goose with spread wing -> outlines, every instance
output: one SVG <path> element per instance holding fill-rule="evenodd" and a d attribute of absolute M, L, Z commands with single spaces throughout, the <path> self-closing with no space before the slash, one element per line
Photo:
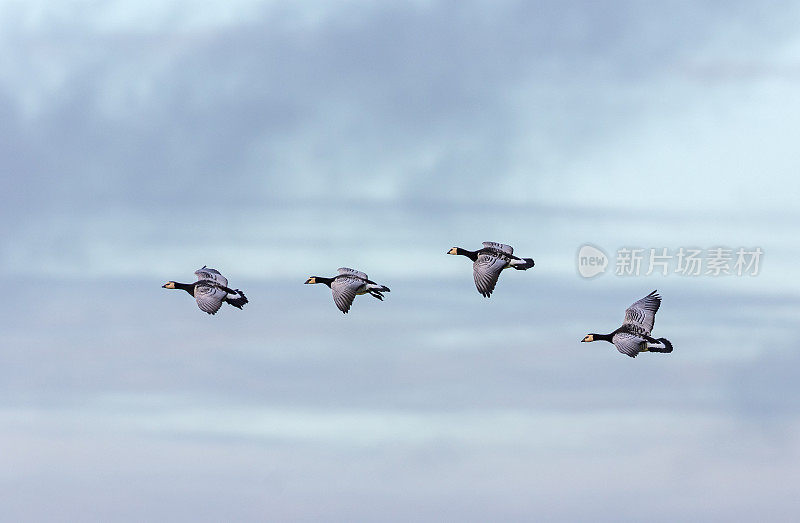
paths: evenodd
<path fill-rule="evenodd" d="M 533 258 L 519 258 L 513 254 L 514 250 L 512 246 L 494 242 L 483 242 L 483 248 L 476 251 L 471 251 L 457 247 L 451 248 L 446 254 L 467 256 L 473 263 L 473 273 L 475 284 L 479 293 L 488 299 L 494 290 L 501 272 L 505 269 L 512 268 L 519 270 L 526 270 L 535 266 Z"/>
<path fill-rule="evenodd" d="M 608 334 L 600 334 L 592 333 L 585 336 L 582 342 L 607 341 L 613 344 L 619 352 L 631 357 L 635 357 L 641 352 L 649 352 L 670 353 L 674 350 L 671 342 L 665 338 L 654 338 L 650 335 L 654 325 L 655 315 L 661 305 L 661 297 L 654 291 L 632 304 L 626 311 L 622 326 Z"/>
<path fill-rule="evenodd" d="M 229 288 L 227 279 L 217 270 L 204 266 L 196 271 L 197 281 L 191 284 L 181 283 L 170 281 L 163 285 L 162 288 L 184 290 L 195 298 L 198 306 L 203 311 L 212 315 L 216 314 L 224 302 L 240 309 L 249 301 L 241 290 Z"/>
<path fill-rule="evenodd" d="M 331 288 L 334 301 L 337 307 L 344 313 L 348 313 L 351 306 L 354 300 L 357 295 L 369 294 L 382 301 L 384 292 L 390 292 L 389 288 L 379 284 L 369 279 L 365 273 L 348 268 L 339 268 L 336 276 L 330 278 L 317 276 L 311 276 L 305 282 L 305 284 L 325 284 Z"/>

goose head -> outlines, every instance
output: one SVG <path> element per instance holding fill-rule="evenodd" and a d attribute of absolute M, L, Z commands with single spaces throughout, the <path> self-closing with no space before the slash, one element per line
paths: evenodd
<path fill-rule="evenodd" d="M 171 289 L 175 289 L 176 287 L 176 282 L 172 281 L 169 281 L 163 285 L 162 284 L 162 288 Z"/>

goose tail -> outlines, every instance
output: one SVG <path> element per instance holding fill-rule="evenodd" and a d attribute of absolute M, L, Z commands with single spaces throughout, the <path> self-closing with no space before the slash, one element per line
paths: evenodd
<path fill-rule="evenodd" d="M 526 270 L 530 268 L 534 267 L 535 264 L 533 258 L 523 258 L 519 260 L 514 260 L 511 264 L 512 267 L 517 270 Z"/>
<path fill-rule="evenodd" d="M 245 304 L 247 304 L 249 301 L 242 291 L 236 288 L 234 291 L 235 294 L 226 296 L 225 301 L 229 304 L 241 310 Z"/>
<path fill-rule="evenodd" d="M 382 285 L 372 284 L 368 290 L 369 294 L 383 302 L 383 292 L 390 292 L 390 289 L 387 287 Z"/>
<path fill-rule="evenodd" d="M 670 341 L 665 338 L 658 338 L 655 343 L 647 343 L 647 350 L 650 352 L 671 353 L 673 351 L 673 347 Z"/>

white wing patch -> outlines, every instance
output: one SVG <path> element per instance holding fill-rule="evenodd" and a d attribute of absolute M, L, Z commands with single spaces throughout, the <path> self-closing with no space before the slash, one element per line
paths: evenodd
<path fill-rule="evenodd" d="M 486 248 L 493 248 L 510 255 L 513 255 L 514 249 L 508 245 L 495 242 L 483 242 L 483 246 Z"/>

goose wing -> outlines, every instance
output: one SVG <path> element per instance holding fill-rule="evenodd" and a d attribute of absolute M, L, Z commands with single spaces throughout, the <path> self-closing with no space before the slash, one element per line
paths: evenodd
<path fill-rule="evenodd" d="M 331 284 L 331 288 L 334 301 L 337 307 L 344 313 L 348 312 L 358 292 L 365 285 L 365 281 L 360 278 L 346 275 L 335 278 Z"/>
<path fill-rule="evenodd" d="M 653 291 L 645 297 L 632 304 L 626 311 L 623 326 L 627 327 L 633 332 L 649 335 L 654 325 L 655 315 L 660 306 L 661 298 L 657 293 L 657 291 Z"/>
<path fill-rule="evenodd" d="M 203 280 L 210 280 L 220 284 L 225 287 L 229 286 L 228 285 L 228 281 L 220 272 L 215 269 L 209 268 L 204 266 L 196 271 L 195 272 L 198 281 Z"/>
<path fill-rule="evenodd" d="M 342 267 L 337 270 L 338 274 L 343 275 L 352 275 L 356 277 L 364 280 L 368 280 L 368 276 L 364 273 L 350 268 Z"/>
<path fill-rule="evenodd" d="M 495 287 L 501 272 L 507 266 L 508 261 L 490 254 L 480 254 L 477 259 L 473 264 L 473 274 L 475 283 L 478 290 L 484 297 L 490 297 Z"/>
<path fill-rule="evenodd" d="M 635 357 L 640 351 L 642 343 L 646 341 L 645 339 L 634 334 L 623 332 L 618 332 L 612 338 L 612 342 L 619 352 L 631 357 Z"/>
<path fill-rule="evenodd" d="M 514 249 L 508 245 L 495 242 L 483 242 L 483 246 L 486 248 L 491 248 L 496 249 L 509 255 L 513 255 Z"/>
<path fill-rule="evenodd" d="M 203 283 L 199 283 L 195 286 L 194 295 L 199 308 L 206 313 L 213 315 L 219 310 L 224 300 L 227 296 L 227 292 L 220 289 L 216 283 L 209 281 L 207 284 L 204 280 Z"/>

